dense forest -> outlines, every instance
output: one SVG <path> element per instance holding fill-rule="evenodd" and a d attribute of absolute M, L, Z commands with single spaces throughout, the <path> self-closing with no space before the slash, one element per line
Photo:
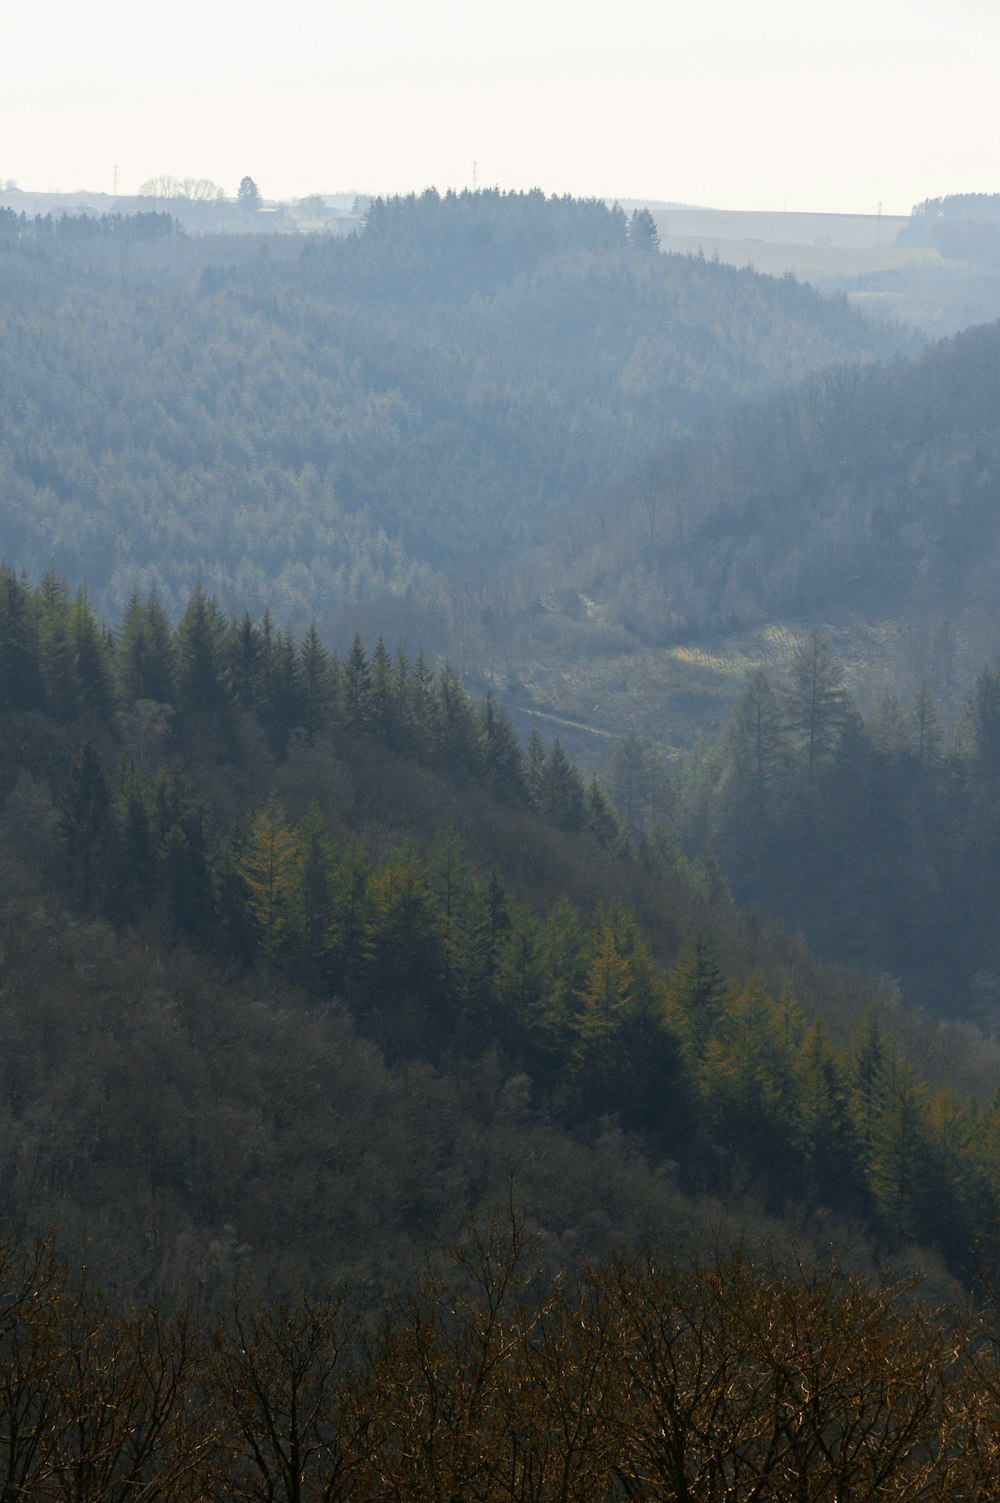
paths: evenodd
<path fill-rule="evenodd" d="M 804 286 L 689 258 L 657 255 L 624 214 L 595 203 L 491 192 L 440 196 L 430 191 L 418 198 L 373 202 L 362 234 L 346 237 L 199 237 L 160 233 L 167 216 L 31 222 L 9 212 L 0 224 L 0 518 L 6 558 L 37 576 L 51 565 L 87 583 L 97 607 L 121 612 L 133 589 L 155 589 L 173 614 L 199 581 L 229 607 L 353 630 L 367 601 L 372 634 L 392 628 L 455 648 L 463 581 L 493 574 L 542 539 L 546 519 L 657 444 L 742 397 L 842 359 L 868 359 L 899 347 L 899 337 Z"/>
<path fill-rule="evenodd" d="M 768 622 L 885 621 L 897 623 L 903 669 L 929 674 L 937 687 L 953 682 L 956 666 L 968 673 L 1000 646 L 992 608 L 997 557 L 997 438 L 993 407 L 1000 357 L 1000 327 L 990 324 L 936 344 L 911 362 L 834 371 L 811 378 L 792 393 L 755 406 L 745 406 L 707 431 L 669 447 L 590 507 L 587 521 L 577 511 L 573 525 L 577 554 L 563 581 L 593 598 L 640 640 L 661 644 L 706 638 Z"/>
<path fill-rule="evenodd" d="M 356 236 L 186 235 L 169 213 L 33 219 L 0 210 L 0 885 L 0 1485 L 4 1499 L 115 1500 L 579 1500 L 976 1500 L 997 1495 L 1000 1035 L 1000 670 L 994 626 L 997 329 L 975 329 L 914 356 L 914 340 L 800 284 L 658 252 L 652 216 L 567 197 L 428 193 L 371 202 Z M 788 643 L 783 671 L 753 667 L 722 733 L 678 753 L 666 700 L 654 745 L 612 709 L 605 774 L 580 770 L 562 742 L 530 734 L 529 655 L 559 654 L 595 717 L 587 654 L 635 654 L 634 694 L 651 655 L 767 630 Z M 885 626 L 882 690 L 849 681 L 826 632 Z M 994 205 L 975 196 L 923 205 L 912 234 L 990 221 Z"/>
<path fill-rule="evenodd" d="M 649 746 L 633 735 L 618 747 L 610 771 L 610 786 L 634 832 L 670 818 L 674 832 L 690 851 L 711 848 L 720 861 L 737 901 L 755 904 L 801 928 L 822 953 L 898 977 L 907 995 L 937 1013 L 974 1018 L 991 1034 L 1000 1029 L 1000 954 L 997 949 L 998 829 L 997 769 L 1000 764 L 1000 671 L 995 661 L 980 670 L 951 731 L 947 731 L 926 680 L 908 698 L 886 690 L 864 717 L 845 684 L 843 669 L 828 641 L 815 631 L 798 646 L 782 678 L 754 671 L 724 732 L 666 768 Z"/>
<path fill-rule="evenodd" d="M 973 1269 L 996 1212 L 998 1054 L 976 1033 L 909 1015 L 874 981 L 822 969 L 799 944 L 736 911 L 714 862 L 691 862 L 669 838 L 629 841 L 598 784 L 586 784 L 557 744 L 520 746 L 495 703 L 472 704 L 453 673 L 356 640 L 340 660 L 310 631 L 300 640 L 247 617 L 228 619 L 198 591 L 175 629 L 155 599 L 135 600 L 113 634 L 51 573 L 33 589 L 5 571 L 0 661 L 4 700 L 4 1152 L 0 1167 L 8 1212 L 35 1226 L 57 1221 L 68 1244 L 126 1286 L 154 1278 L 182 1297 L 216 1298 L 235 1272 L 281 1288 L 354 1270 L 377 1282 L 512 1172 L 523 1174 L 543 1225 L 601 1253 L 621 1237 L 698 1240 L 713 1201 L 752 1198 L 776 1237 L 833 1214 L 845 1242 L 901 1252 L 916 1240 L 958 1274 Z M 594 1177 L 607 1176 L 595 1223 Z"/>

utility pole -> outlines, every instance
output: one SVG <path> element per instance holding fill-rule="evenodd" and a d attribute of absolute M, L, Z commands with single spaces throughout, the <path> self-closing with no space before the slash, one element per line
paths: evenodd
<path fill-rule="evenodd" d="M 477 169 L 478 165 L 477 161 L 473 161 L 473 167 L 472 182 L 473 192 L 477 192 Z"/>
<path fill-rule="evenodd" d="M 113 196 L 118 197 L 118 165 L 115 163 L 113 170 Z"/>

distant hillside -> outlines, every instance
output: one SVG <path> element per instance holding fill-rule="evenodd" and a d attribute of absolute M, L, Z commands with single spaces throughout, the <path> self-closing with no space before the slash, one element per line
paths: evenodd
<path fill-rule="evenodd" d="M 701 436 L 675 444 L 591 509 L 588 534 L 579 522 L 580 553 L 566 578 L 639 641 L 662 646 L 754 630 L 770 622 L 894 622 L 920 669 L 946 681 L 957 661 L 979 662 L 1000 647 L 995 611 L 995 584 L 1000 558 L 1000 454 L 994 402 L 1000 379 L 1000 325 L 967 332 L 930 349 L 912 362 L 833 372 L 809 380 L 794 394 L 746 408 Z"/>
<path fill-rule="evenodd" d="M 36 573 L 53 563 L 76 581 L 87 580 L 96 604 L 121 610 L 133 588 L 155 587 L 170 609 L 200 580 L 224 602 L 298 622 L 383 600 L 382 625 L 455 644 L 471 583 L 540 541 L 552 517 L 662 442 L 747 397 L 839 360 L 867 360 L 896 346 L 896 338 L 811 289 L 691 258 L 652 255 L 630 242 L 627 217 L 600 204 L 522 194 L 426 195 L 418 199 L 374 203 L 363 234 L 343 239 L 239 236 L 140 240 L 74 220 L 28 221 L 6 213 L 0 236 L 0 528 L 8 561 Z"/>

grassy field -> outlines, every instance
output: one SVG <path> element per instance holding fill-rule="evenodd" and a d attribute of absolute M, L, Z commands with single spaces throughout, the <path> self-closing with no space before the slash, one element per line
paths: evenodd
<path fill-rule="evenodd" d="M 738 266 L 747 266 L 766 274 L 779 275 L 789 271 L 804 279 L 851 276 L 940 262 L 936 251 L 896 246 L 896 235 L 909 221 L 899 216 L 833 214 L 681 208 L 650 205 L 664 250 L 685 254 L 699 254 Z"/>
<path fill-rule="evenodd" d="M 900 247 L 891 244 L 865 247 L 756 240 L 661 233 L 661 246 L 664 251 L 689 255 L 702 253 L 706 258 L 741 267 L 749 267 L 764 274 L 779 275 L 790 272 L 802 280 L 814 280 L 821 277 L 850 277 L 875 272 L 942 263 L 939 254 L 933 249 Z"/>

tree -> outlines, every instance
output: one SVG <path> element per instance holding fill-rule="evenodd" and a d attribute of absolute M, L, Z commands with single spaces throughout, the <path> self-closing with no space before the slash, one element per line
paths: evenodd
<path fill-rule="evenodd" d="M 251 816 L 240 870 L 248 890 L 248 904 L 265 948 L 271 952 L 277 947 L 285 931 L 299 883 L 301 852 L 299 837 L 288 825 L 281 810 L 273 799 Z"/>
<path fill-rule="evenodd" d="M 844 698 L 842 669 L 832 653 L 828 642 L 815 629 L 793 655 L 788 684 L 784 695 L 786 720 L 804 755 L 808 780 L 812 781 L 816 765 L 832 753 L 843 720 Z"/>
<path fill-rule="evenodd" d="M 301 212 L 312 219 L 320 219 L 325 217 L 327 213 L 327 204 L 324 196 L 319 193 L 313 193 L 299 200 L 298 207 Z"/>
<path fill-rule="evenodd" d="M 0 566 L 0 702 L 11 710 L 38 709 L 44 701 L 44 689 L 40 667 L 37 625 L 31 597 L 27 587 L 7 565 Z"/>
<path fill-rule="evenodd" d="M 372 1419 L 364 1410 L 355 1413 L 345 1401 L 344 1370 L 347 1364 L 352 1322 L 341 1300 L 302 1300 L 296 1307 L 248 1308 L 238 1299 L 228 1328 L 221 1331 L 216 1340 L 217 1389 L 226 1408 L 226 1430 L 233 1448 L 230 1497 L 257 1503 L 300 1503 L 306 1499 L 335 1503 L 357 1496 L 357 1473 L 366 1457 L 366 1434 Z"/>
<path fill-rule="evenodd" d="M 699 931 L 685 940 L 667 983 L 666 1000 L 668 1017 L 684 1040 L 689 1051 L 696 1060 L 702 1058 L 708 1041 L 722 1016 L 727 990 L 725 977 L 705 935 Z"/>
<path fill-rule="evenodd" d="M 90 740 L 84 742 L 68 774 L 59 803 L 59 830 L 65 847 L 67 871 L 78 900 L 86 907 L 105 893 L 112 869 L 116 834 L 111 794 L 99 757 Z"/>
<path fill-rule="evenodd" d="M 628 234 L 629 242 L 633 249 L 646 252 L 657 252 L 660 247 L 659 235 L 655 221 L 648 208 L 633 209 L 628 225 Z"/>
<path fill-rule="evenodd" d="M 241 212 L 248 214 L 256 214 L 261 209 L 262 199 L 259 189 L 252 177 L 246 175 L 241 180 L 238 191 L 237 204 Z"/>
<path fill-rule="evenodd" d="M 733 762 L 739 796 L 752 802 L 754 818 L 759 818 L 783 771 L 786 753 L 779 703 L 764 672 L 759 670 L 750 677 L 745 691 L 727 727 L 726 739 Z"/>

